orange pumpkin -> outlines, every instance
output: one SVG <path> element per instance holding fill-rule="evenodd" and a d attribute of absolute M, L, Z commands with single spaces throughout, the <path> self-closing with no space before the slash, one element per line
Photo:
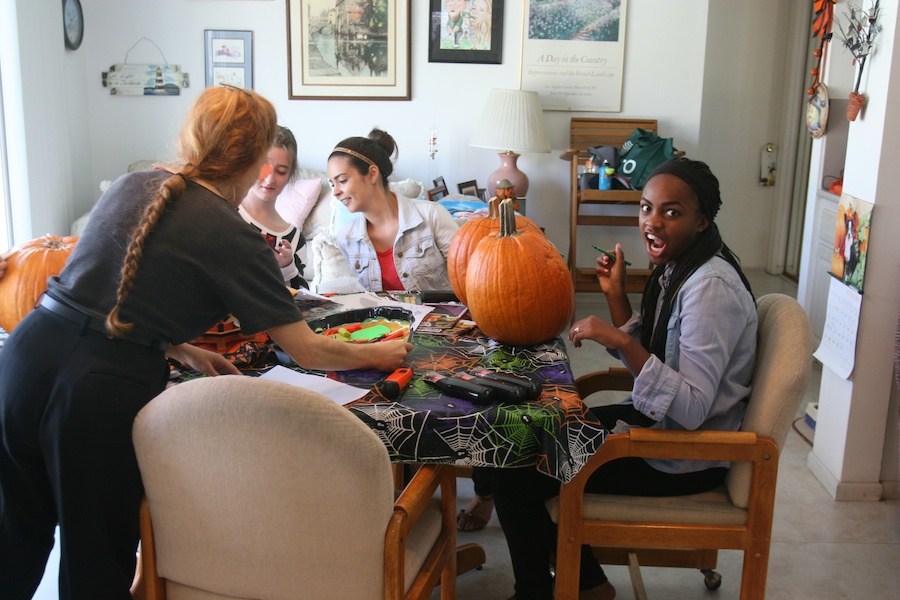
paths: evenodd
<path fill-rule="evenodd" d="M 466 282 L 467 266 L 471 255 L 481 240 L 490 234 L 499 232 L 500 224 L 498 206 L 500 201 L 495 197 L 489 201 L 489 216 L 467 220 L 457 232 L 452 239 L 447 257 L 448 275 L 453 291 L 462 304 L 467 305 Z M 516 228 L 536 232 L 543 236 L 541 229 L 531 220 L 521 215 L 515 215 Z"/>
<path fill-rule="evenodd" d="M 65 237 L 46 235 L 22 244 L 7 260 L 7 271 L 0 281 L 0 326 L 9 333 L 33 309 L 38 299 L 47 288 L 47 277 L 60 274 L 78 239 L 77 235 Z"/>
<path fill-rule="evenodd" d="M 558 335 L 569 323 L 574 313 L 575 291 L 568 268 L 560 253 L 544 235 L 516 229 L 511 199 L 500 203 L 500 230 L 498 234 L 484 237 L 472 253 L 468 263 L 466 278 L 467 305 L 479 329 L 487 336 L 501 343 L 513 345 L 533 345 L 547 341 Z"/>

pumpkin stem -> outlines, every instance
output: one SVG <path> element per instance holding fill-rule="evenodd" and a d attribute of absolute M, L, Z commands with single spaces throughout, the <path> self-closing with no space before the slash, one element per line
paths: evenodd
<path fill-rule="evenodd" d="M 499 216 L 499 207 L 498 207 L 500 200 L 496 196 L 491 198 L 488 202 L 489 213 L 488 214 L 488 218 L 493 219 L 497 219 Z"/>
<path fill-rule="evenodd" d="M 506 198 L 501 201 L 499 206 L 500 220 L 500 232 L 498 237 L 511 237 L 517 234 L 516 222 L 512 199 Z"/>

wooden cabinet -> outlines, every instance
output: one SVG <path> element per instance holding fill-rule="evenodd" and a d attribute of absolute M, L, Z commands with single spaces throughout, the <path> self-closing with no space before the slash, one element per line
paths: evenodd
<path fill-rule="evenodd" d="M 657 120 L 637 119 L 572 118 L 570 125 L 570 147 L 559 157 L 570 162 L 570 244 L 567 259 L 576 292 L 600 292 L 594 272 L 596 253 L 581 258 L 582 266 L 578 266 L 577 245 L 579 227 L 599 226 L 638 227 L 638 207 L 641 197 L 641 190 L 617 190 L 603 191 L 595 189 L 579 189 L 579 168 L 589 157 L 588 148 L 604 145 L 620 148 L 637 127 L 657 133 Z M 627 289 L 628 293 L 641 293 L 652 270 L 634 267 L 628 267 Z M 590 214 L 582 214 L 581 208 L 587 205 L 607 206 L 626 205 L 633 208 L 629 215 L 613 214 L 595 214 L 604 212 L 595 210 Z"/>

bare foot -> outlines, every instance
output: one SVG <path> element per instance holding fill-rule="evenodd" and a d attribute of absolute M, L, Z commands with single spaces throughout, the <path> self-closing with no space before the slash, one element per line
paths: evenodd
<path fill-rule="evenodd" d="M 457 529 L 461 531 L 478 531 L 484 528 L 492 515 L 494 504 L 492 496 L 484 497 L 475 495 L 466 508 L 458 514 Z"/>

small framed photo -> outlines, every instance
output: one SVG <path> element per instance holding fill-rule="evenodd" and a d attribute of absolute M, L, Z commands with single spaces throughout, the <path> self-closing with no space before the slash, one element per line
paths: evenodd
<path fill-rule="evenodd" d="M 430 0 L 429 62 L 501 64 L 504 0 Z"/>
<path fill-rule="evenodd" d="M 478 188 L 476 180 L 471 180 L 473 181 L 463 182 L 458 184 L 459 193 L 464 195 L 478 197 L 480 198 L 478 191 Z"/>
<path fill-rule="evenodd" d="M 443 197 L 447 195 L 447 186 L 440 186 L 432 188 L 425 193 L 429 200 L 433 202 L 443 199 Z"/>
<path fill-rule="evenodd" d="M 447 187 L 443 176 L 439 176 L 433 180 L 433 183 L 436 188 L 446 188 Z"/>
<path fill-rule="evenodd" d="M 205 44 L 206 86 L 229 85 L 236 87 L 249 89 L 253 89 L 253 67 L 252 56 L 253 52 L 252 31 L 204 30 Z"/>

